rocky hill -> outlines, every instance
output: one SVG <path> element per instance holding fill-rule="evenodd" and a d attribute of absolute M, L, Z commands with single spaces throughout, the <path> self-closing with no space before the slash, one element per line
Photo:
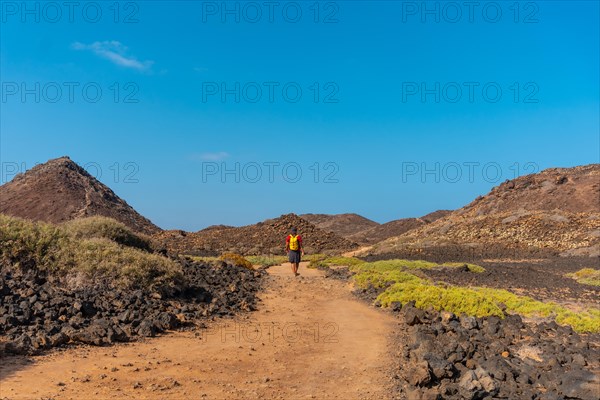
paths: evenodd
<path fill-rule="evenodd" d="M 401 235 L 409 231 L 423 226 L 433 222 L 440 218 L 446 216 L 452 212 L 448 210 L 439 210 L 419 218 L 405 218 L 391 221 L 383 224 L 377 225 L 371 228 L 352 234 L 348 238 L 362 244 L 373 244 L 384 240 L 388 238 Z"/>
<path fill-rule="evenodd" d="M 420 219 L 427 223 L 431 223 L 439 219 L 447 216 L 453 212 L 452 210 L 438 210 L 421 217 L 420 218 Z"/>
<path fill-rule="evenodd" d="M 361 255 L 381 256 L 385 254 L 408 257 L 425 256 L 455 257 L 462 258 L 467 254 L 475 258 L 516 257 L 559 255 L 581 255 L 600 256 L 600 164 L 568 168 L 554 168 L 505 182 L 494 188 L 487 195 L 479 197 L 468 205 L 432 223 L 383 241 L 364 251 Z"/>
<path fill-rule="evenodd" d="M 164 231 L 152 236 L 160 242 L 171 252 L 181 254 L 213 256 L 225 252 L 233 252 L 246 255 L 265 254 L 283 254 L 286 237 L 292 227 L 296 226 L 304 242 L 305 248 L 308 253 L 349 251 L 357 248 L 357 244 L 331 232 L 320 229 L 306 220 L 294 214 L 288 214 L 252 225 L 237 227 L 223 227 L 215 226 L 193 233 L 181 231 Z"/>
<path fill-rule="evenodd" d="M 116 219 L 138 232 L 149 234 L 159 232 L 160 228 L 141 215 L 105 185 L 100 182 L 68 157 L 61 157 L 36 166 L 24 173 L 16 176 L 12 181 L 0 186 L 0 213 L 32 220 L 38 220 L 55 223 L 59 223 L 79 218 L 99 215 Z"/>
<path fill-rule="evenodd" d="M 378 226 L 380 225 L 376 222 L 354 213 L 349 213 L 345 214 L 303 214 L 299 216 L 308 221 L 317 227 L 324 230 L 331 231 L 341 236 L 350 236 L 359 232 Z"/>
<path fill-rule="evenodd" d="M 529 175 L 506 181 L 500 185 L 493 188 L 489 194 L 479 197 L 462 209 L 460 213 L 467 213 L 471 215 L 480 215 L 507 212 L 514 212 L 519 210 L 536 211 L 549 211 L 558 210 L 571 213 L 595 213 L 600 212 L 600 164 L 593 164 L 569 168 L 555 168 L 547 169 L 539 173 Z"/>

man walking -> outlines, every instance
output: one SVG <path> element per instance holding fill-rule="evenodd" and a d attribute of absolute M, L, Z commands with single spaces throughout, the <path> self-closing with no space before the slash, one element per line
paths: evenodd
<path fill-rule="evenodd" d="M 294 226 L 291 230 L 291 234 L 287 236 L 286 241 L 286 250 L 288 254 L 288 259 L 291 264 L 292 270 L 295 276 L 299 275 L 298 271 L 299 265 L 301 261 L 301 255 L 304 255 L 304 252 L 302 242 L 302 238 L 297 234 L 297 230 Z"/>

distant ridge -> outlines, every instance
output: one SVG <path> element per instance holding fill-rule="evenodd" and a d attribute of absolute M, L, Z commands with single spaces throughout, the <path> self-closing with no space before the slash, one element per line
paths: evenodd
<path fill-rule="evenodd" d="M 299 216 L 314 224 L 319 228 L 330 231 L 363 245 L 366 244 L 373 244 L 391 237 L 396 236 L 430 223 L 453 212 L 449 210 L 438 210 L 420 218 L 407 218 L 395 220 L 382 224 L 376 222 L 357 214 L 303 214 Z"/>
<path fill-rule="evenodd" d="M 481 254 L 493 257 L 515 256 L 519 257 L 560 255 L 567 256 L 600 256 L 600 163 L 568 168 L 552 168 L 533 174 L 506 181 L 464 207 L 429 224 L 383 241 L 362 251 L 360 255 L 377 255 L 392 254 L 405 257 L 425 254 L 432 249 L 447 257 L 443 252 L 451 252 L 459 256 L 467 250 L 473 254 Z"/>
<path fill-rule="evenodd" d="M 299 216 L 321 229 L 334 232 L 335 233 L 342 236 L 350 236 L 354 234 L 379 225 L 378 223 L 355 213 L 347 213 L 343 214 L 303 214 Z"/>
<path fill-rule="evenodd" d="M 339 252 L 357 249 L 357 244 L 332 232 L 323 230 L 295 214 L 287 214 L 276 218 L 241 227 L 213 226 L 197 232 L 164 231 L 154 235 L 155 239 L 164 244 L 169 251 L 180 254 L 201 255 L 217 255 L 223 252 L 233 252 L 246 255 L 271 254 L 284 255 L 285 239 L 292 227 L 297 227 L 299 233 L 302 237 L 308 253 L 323 252 Z"/>
<path fill-rule="evenodd" d="M 356 241 L 361 244 L 373 244 L 389 238 L 403 234 L 411 230 L 424 226 L 450 214 L 453 211 L 447 210 L 439 210 L 418 218 L 406 218 L 390 221 L 386 223 L 378 225 L 366 230 L 358 232 L 350 236 L 349 238 Z"/>

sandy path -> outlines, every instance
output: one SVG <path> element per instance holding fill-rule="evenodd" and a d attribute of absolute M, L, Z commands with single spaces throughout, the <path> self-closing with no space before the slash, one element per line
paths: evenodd
<path fill-rule="evenodd" d="M 177 332 L 140 342 L 116 345 L 111 347 L 80 347 L 59 351 L 36 357 L 9 357 L 0 362 L 0 398 L 19 399 L 97 399 L 120 398 L 153 399 L 157 398 L 180 399 L 187 398 L 214 399 L 263 398 L 299 399 L 315 398 L 366 399 L 383 399 L 388 397 L 388 369 L 387 341 L 394 323 L 392 317 L 355 300 L 344 283 L 324 278 L 320 272 L 301 267 L 302 278 L 292 278 L 288 265 L 269 268 L 268 290 L 261 295 L 262 301 L 258 311 L 237 319 L 210 323 L 208 329 L 195 332 Z"/>

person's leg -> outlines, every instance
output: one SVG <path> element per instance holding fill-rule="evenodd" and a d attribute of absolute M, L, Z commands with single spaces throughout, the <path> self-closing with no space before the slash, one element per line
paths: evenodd
<path fill-rule="evenodd" d="M 295 275 L 297 275 L 297 267 L 298 263 L 297 262 L 298 260 L 296 252 L 296 251 L 291 250 L 293 251 L 290 251 L 290 255 L 289 260 L 291 264 L 292 269 L 292 273 Z"/>
<path fill-rule="evenodd" d="M 295 274 L 298 275 L 300 274 L 298 272 L 299 268 L 299 263 L 295 263 Z"/>

